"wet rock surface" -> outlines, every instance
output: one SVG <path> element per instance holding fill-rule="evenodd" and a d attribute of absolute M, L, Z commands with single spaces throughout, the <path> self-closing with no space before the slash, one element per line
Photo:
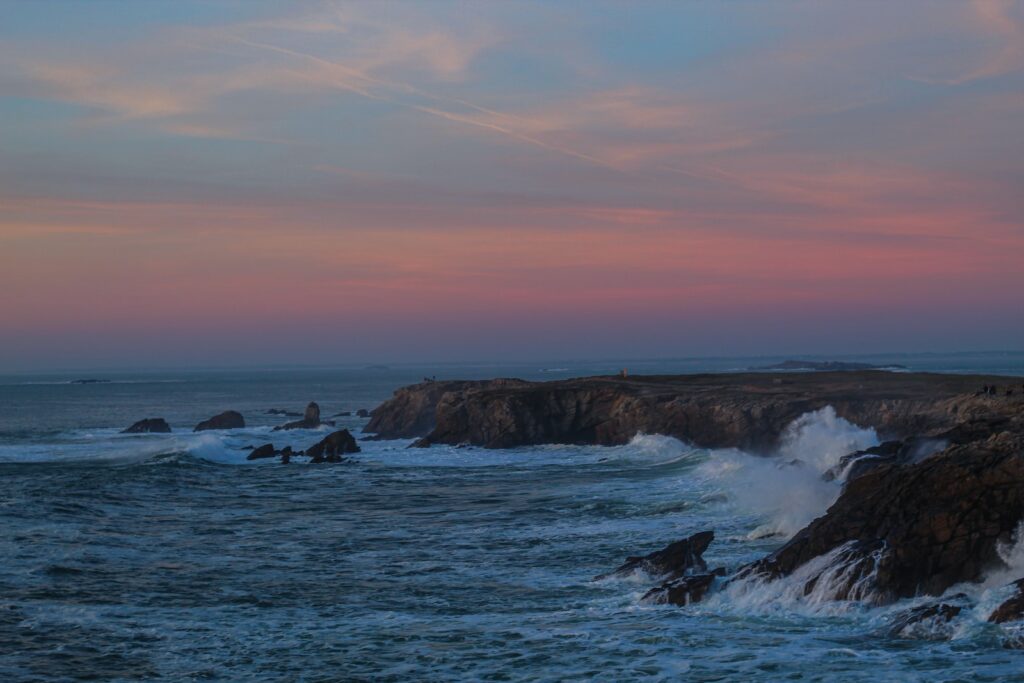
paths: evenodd
<path fill-rule="evenodd" d="M 701 572 L 706 570 L 707 566 L 702 556 L 714 539 L 714 534 L 711 530 L 692 535 L 685 539 L 670 544 L 663 549 L 644 556 L 631 556 L 619 567 L 610 573 L 595 577 L 599 579 L 615 576 L 620 577 L 639 570 L 658 577 L 673 579 L 695 570 Z"/>
<path fill-rule="evenodd" d="M 171 428 L 163 418 L 146 418 L 136 422 L 121 432 L 125 434 L 144 433 L 171 433 Z"/>
<path fill-rule="evenodd" d="M 896 637 L 906 637 L 929 640 L 943 640 L 951 637 L 952 629 L 947 626 L 966 609 L 970 606 L 966 595 L 958 594 L 947 601 L 930 603 L 902 611 L 893 616 L 889 630 L 889 635 Z"/>
<path fill-rule="evenodd" d="M 1018 621 L 1024 619 L 1024 579 L 1020 579 L 1012 584 L 1015 592 L 1012 596 L 1001 604 L 989 615 L 988 620 L 993 623 L 1004 623 L 1012 621 Z"/>
<path fill-rule="evenodd" d="M 327 462 L 341 462 L 344 455 L 361 452 L 355 439 L 346 428 L 332 433 L 306 450 L 304 454 L 311 458 L 310 462 L 314 463 Z"/>
<path fill-rule="evenodd" d="M 650 590 L 641 598 L 641 602 L 656 604 L 669 604 L 679 606 L 685 606 L 699 602 L 706 596 L 716 579 L 725 573 L 723 569 L 715 572 L 689 575 L 672 580 Z"/>
<path fill-rule="evenodd" d="M 229 410 L 212 417 L 197 424 L 193 431 L 198 432 L 200 431 L 213 430 L 240 429 L 245 427 L 245 421 L 243 416 L 237 411 Z"/>

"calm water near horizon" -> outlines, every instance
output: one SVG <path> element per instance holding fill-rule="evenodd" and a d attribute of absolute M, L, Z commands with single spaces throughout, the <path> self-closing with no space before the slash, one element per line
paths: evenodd
<path fill-rule="evenodd" d="M 499 451 L 442 447 L 408 450 L 409 441 L 366 441 L 351 463 L 331 466 L 246 462 L 243 447 L 267 442 L 304 448 L 323 436 L 327 428 L 269 434 L 284 418 L 265 414 L 270 408 L 297 410 L 315 399 L 326 416 L 376 406 L 398 387 L 434 375 L 439 379 L 508 376 L 542 380 L 616 372 L 624 365 L 634 374 L 731 371 L 782 358 L 371 367 L 367 368 L 20 374 L 0 375 L 0 681 L 123 680 L 607 680 L 1001 681 L 1024 677 L 1024 653 L 1001 648 L 998 628 L 985 623 L 982 609 L 1000 598 L 998 586 L 971 587 L 980 608 L 961 622 L 950 641 L 892 637 L 885 632 L 891 614 L 914 602 L 879 609 L 846 603 L 815 604 L 790 593 L 723 592 L 691 608 L 640 605 L 639 598 L 654 581 L 646 577 L 592 581 L 625 558 L 709 528 L 717 535 L 705 557 L 711 566 L 734 568 L 774 549 L 834 500 L 839 485 L 733 450 L 707 451 L 665 437 L 641 435 L 621 448 L 550 446 Z M 826 410 L 808 416 L 790 433 L 782 454 L 826 466 L 848 451 L 878 442 L 873 430 L 845 422 Z M 909 370 L 1024 375 L 1024 353 L 844 357 L 907 366 Z M 229 408 L 245 414 L 246 429 L 192 434 L 194 423 Z M 175 430 L 171 434 L 123 435 L 118 431 L 144 417 L 165 417 Z M 337 423 L 359 435 L 365 419 L 340 416 Z M 83 378 L 108 379 L 108 384 L 67 384 Z"/>

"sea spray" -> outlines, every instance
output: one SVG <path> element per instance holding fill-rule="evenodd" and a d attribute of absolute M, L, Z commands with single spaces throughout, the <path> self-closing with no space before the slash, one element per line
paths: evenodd
<path fill-rule="evenodd" d="M 838 416 L 831 406 L 800 416 L 784 431 L 778 457 L 765 458 L 734 449 L 713 451 L 711 458 L 700 467 L 699 474 L 724 490 L 737 507 L 766 521 L 749 534 L 751 538 L 774 535 L 791 536 L 828 508 L 841 491 L 841 483 L 822 480 L 822 474 L 837 464 L 843 455 L 879 444 L 875 430 L 859 427 Z"/>

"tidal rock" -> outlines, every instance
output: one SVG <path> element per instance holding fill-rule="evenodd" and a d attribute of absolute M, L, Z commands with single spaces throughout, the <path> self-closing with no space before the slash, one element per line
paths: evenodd
<path fill-rule="evenodd" d="M 1005 601 L 989 615 L 988 621 L 994 623 L 1002 623 L 1021 620 L 1024 616 L 1024 579 L 1020 579 L 1013 583 L 1014 593 L 1010 598 Z"/>
<path fill-rule="evenodd" d="M 790 575 L 814 559 L 822 570 L 808 580 L 809 585 L 824 579 L 833 598 L 864 599 L 879 603 L 920 595 L 939 595 L 955 583 L 978 581 L 989 568 L 1002 564 L 997 547 L 1010 541 L 1024 514 L 1024 435 L 1002 432 L 983 441 L 951 446 L 942 452 L 910 466 L 883 465 L 851 481 L 827 513 L 812 522 L 775 553 L 742 569 L 739 575 L 771 580 Z"/>
<path fill-rule="evenodd" d="M 714 531 L 704 531 L 670 544 L 661 550 L 642 556 L 631 556 L 619 567 L 612 572 L 595 577 L 598 580 L 613 576 L 620 577 L 639 570 L 651 575 L 666 579 L 673 579 L 690 573 L 707 571 L 707 566 L 702 556 L 714 539 Z"/>
<path fill-rule="evenodd" d="M 356 416 L 362 418 L 367 418 L 370 416 L 370 412 L 366 409 L 360 409 L 356 411 Z"/>
<path fill-rule="evenodd" d="M 352 415 L 352 411 L 341 411 L 331 416 L 334 417 L 348 417 Z"/>
<path fill-rule="evenodd" d="M 270 415 L 292 417 L 300 417 L 303 415 L 301 413 L 279 409 L 274 408 L 266 411 L 266 414 Z"/>
<path fill-rule="evenodd" d="M 216 430 L 237 429 L 245 427 L 245 421 L 243 416 L 236 411 L 229 410 L 201 422 L 194 428 L 194 432 L 209 430 Z"/>
<path fill-rule="evenodd" d="M 275 457 L 276 452 L 272 443 L 267 443 L 253 449 L 247 456 L 247 460 L 252 460 Z"/>
<path fill-rule="evenodd" d="M 899 612 L 892 619 L 889 629 L 889 635 L 896 637 L 913 638 L 923 640 L 947 640 L 952 636 L 953 630 L 950 624 L 967 606 L 967 597 L 964 593 L 952 597 L 949 602 L 936 602 L 923 605 Z"/>
<path fill-rule="evenodd" d="M 345 454 L 358 453 L 360 449 L 355 439 L 346 428 L 332 433 L 306 450 L 304 454 L 310 457 L 312 463 L 331 462 L 340 462 Z"/>
<path fill-rule="evenodd" d="M 122 431 L 121 433 L 169 433 L 173 430 L 163 418 L 147 418 L 138 421 Z"/>
<path fill-rule="evenodd" d="M 314 429 L 322 425 L 334 425 L 333 421 L 321 421 L 320 416 L 320 410 L 317 402 L 311 402 L 305 409 L 302 420 L 290 422 L 280 426 L 274 427 L 273 431 L 300 429 Z"/>
<path fill-rule="evenodd" d="M 718 576 L 724 574 L 724 570 L 720 569 L 710 573 L 692 574 L 668 581 L 657 587 L 650 590 L 641 598 L 641 602 L 657 604 L 670 604 L 678 606 L 685 606 L 699 602 L 703 599 Z"/>

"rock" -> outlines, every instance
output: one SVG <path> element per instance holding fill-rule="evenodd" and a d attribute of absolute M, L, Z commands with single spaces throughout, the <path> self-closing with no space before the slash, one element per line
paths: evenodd
<path fill-rule="evenodd" d="M 311 401 L 307 406 L 304 412 L 302 420 L 291 422 L 275 427 L 273 431 L 297 429 L 314 429 L 322 425 L 334 425 L 333 421 L 320 421 L 320 410 L 317 403 Z"/>
<path fill-rule="evenodd" d="M 348 417 L 352 415 L 351 411 L 342 411 L 333 415 L 333 417 Z"/>
<path fill-rule="evenodd" d="M 103 384 L 112 382 L 110 381 L 112 380 L 104 379 L 84 378 L 86 379 L 79 379 L 71 380 L 68 384 L 79 385 Z"/>
<path fill-rule="evenodd" d="M 331 462 L 341 462 L 344 454 L 359 453 L 360 449 L 355 439 L 346 428 L 332 433 L 306 450 L 305 454 L 310 457 L 312 463 Z"/>
<path fill-rule="evenodd" d="M 948 640 L 952 635 L 953 630 L 947 625 L 961 613 L 966 606 L 967 596 L 963 594 L 959 594 L 950 599 L 959 601 L 959 605 L 952 602 L 934 602 L 899 612 L 893 617 L 889 630 L 889 635 L 893 637 L 906 637 L 927 640 Z"/>
<path fill-rule="evenodd" d="M 171 428 L 163 418 L 147 418 L 136 422 L 121 432 L 126 434 L 133 433 L 171 433 Z"/>
<path fill-rule="evenodd" d="M 714 531 L 704 531 L 670 544 L 661 550 L 642 556 L 631 556 L 619 567 L 611 572 L 594 578 L 598 580 L 613 576 L 623 576 L 639 570 L 651 575 L 667 579 L 674 579 L 695 571 L 706 572 L 707 566 L 702 556 L 714 538 Z"/>
<path fill-rule="evenodd" d="M 289 449 L 284 449 L 281 454 L 281 464 L 290 464 L 290 461 L 292 454 Z"/>
<path fill-rule="evenodd" d="M 463 391 L 511 383 L 528 384 L 520 380 L 499 379 L 476 381 L 432 381 L 404 387 L 395 391 L 393 397 L 372 411 L 370 422 L 363 428 L 363 432 L 376 434 L 379 439 L 404 439 L 424 436 L 435 427 L 437 406 L 440 400 L 446 393 Z"/>
<path fill-rule="evenodd" d="M 195 432 L 210 430 L 216 430 L 237 429 L 245 427 L 245 422 L 243 416 L 236 411 L 229 410 L 201 422 L 194 428 Z"/>
<path fill-rule="evenodd" d="M 994 623 L 1002 623 L 1021 620 L 1024 616 L 1024 578 L 1016 581 L 1012 584 L 1014 588 L 1014 595 L 1005 601 L 989 615 L 988 621 Z"/>
<path fill-rule="evenodd" d="M 828 583 L 820 588 L 836 599 L 861 599 L 880 604 L 918 595 L 939 595 L 955 583 L 978 581 L 989 568 L 1002 564 L 997 547 L 1010 541 L 1024 514 L 1024 436 L 1004 431 L 981 441 L 953 446 L 914 465 L 882 465 L 849 482 L 840 497 L 825 514 L 812 522 L 775 553 L 742 569 L 737 576 L 772 580 L 793 574 L 801 566 L 811 574 L 804 592 L 811 592 L 823 577 Z"/>
<path fill-rule="evenodd" d="M 366 409 L 360 409 L 356 411 L 356 416 L 362 418 L 367 418 L 370 416 L 370 412 Z"/>
<path fill-rule="evenodd" d="M 267 443 L 253 449 L 247 456 L 247 460 L 252 460 L 275 457 L 276 452 L 272 443 Z"/>
<path fill-rule="evenodd" d="M 721 573 L 713 572 L 685 576 L 666 582 L 660 586 L 650 590 L 641 598 L 641 602 L 657 604 L 670 604 L 678 606 L 685 606 L 699 602 L 703 599 L 717 577 Z"/>
<path fill-rule="evenodd" d="M 932 439 L 970 420 L 999 416 L 1021 422 L 1019 403 L 974 395 L 978 387 L 997 378 L 982 376 L 900 373 L 868 370 L 785 374 L 781 385 L 773 373 L 749 373 L 665 376 L 595 377 L 546 382 L 495 380 L 488 382 L 427 382 L 397 390 L 394 396 L 373 411 L 372 419 L 364 430 L 389 438 L 426 438 L 421 444 L 464 444 L 500 448 L 553 443 L 623 445 L 640 432 L 671 436 L 703 448 L 736 447 L 755 452 L 772 452 L 790 423 L 804 413 L 832 406 L 838 416 L 860 425 L 874 427 L 890 441 L 916 436 Z"/>

